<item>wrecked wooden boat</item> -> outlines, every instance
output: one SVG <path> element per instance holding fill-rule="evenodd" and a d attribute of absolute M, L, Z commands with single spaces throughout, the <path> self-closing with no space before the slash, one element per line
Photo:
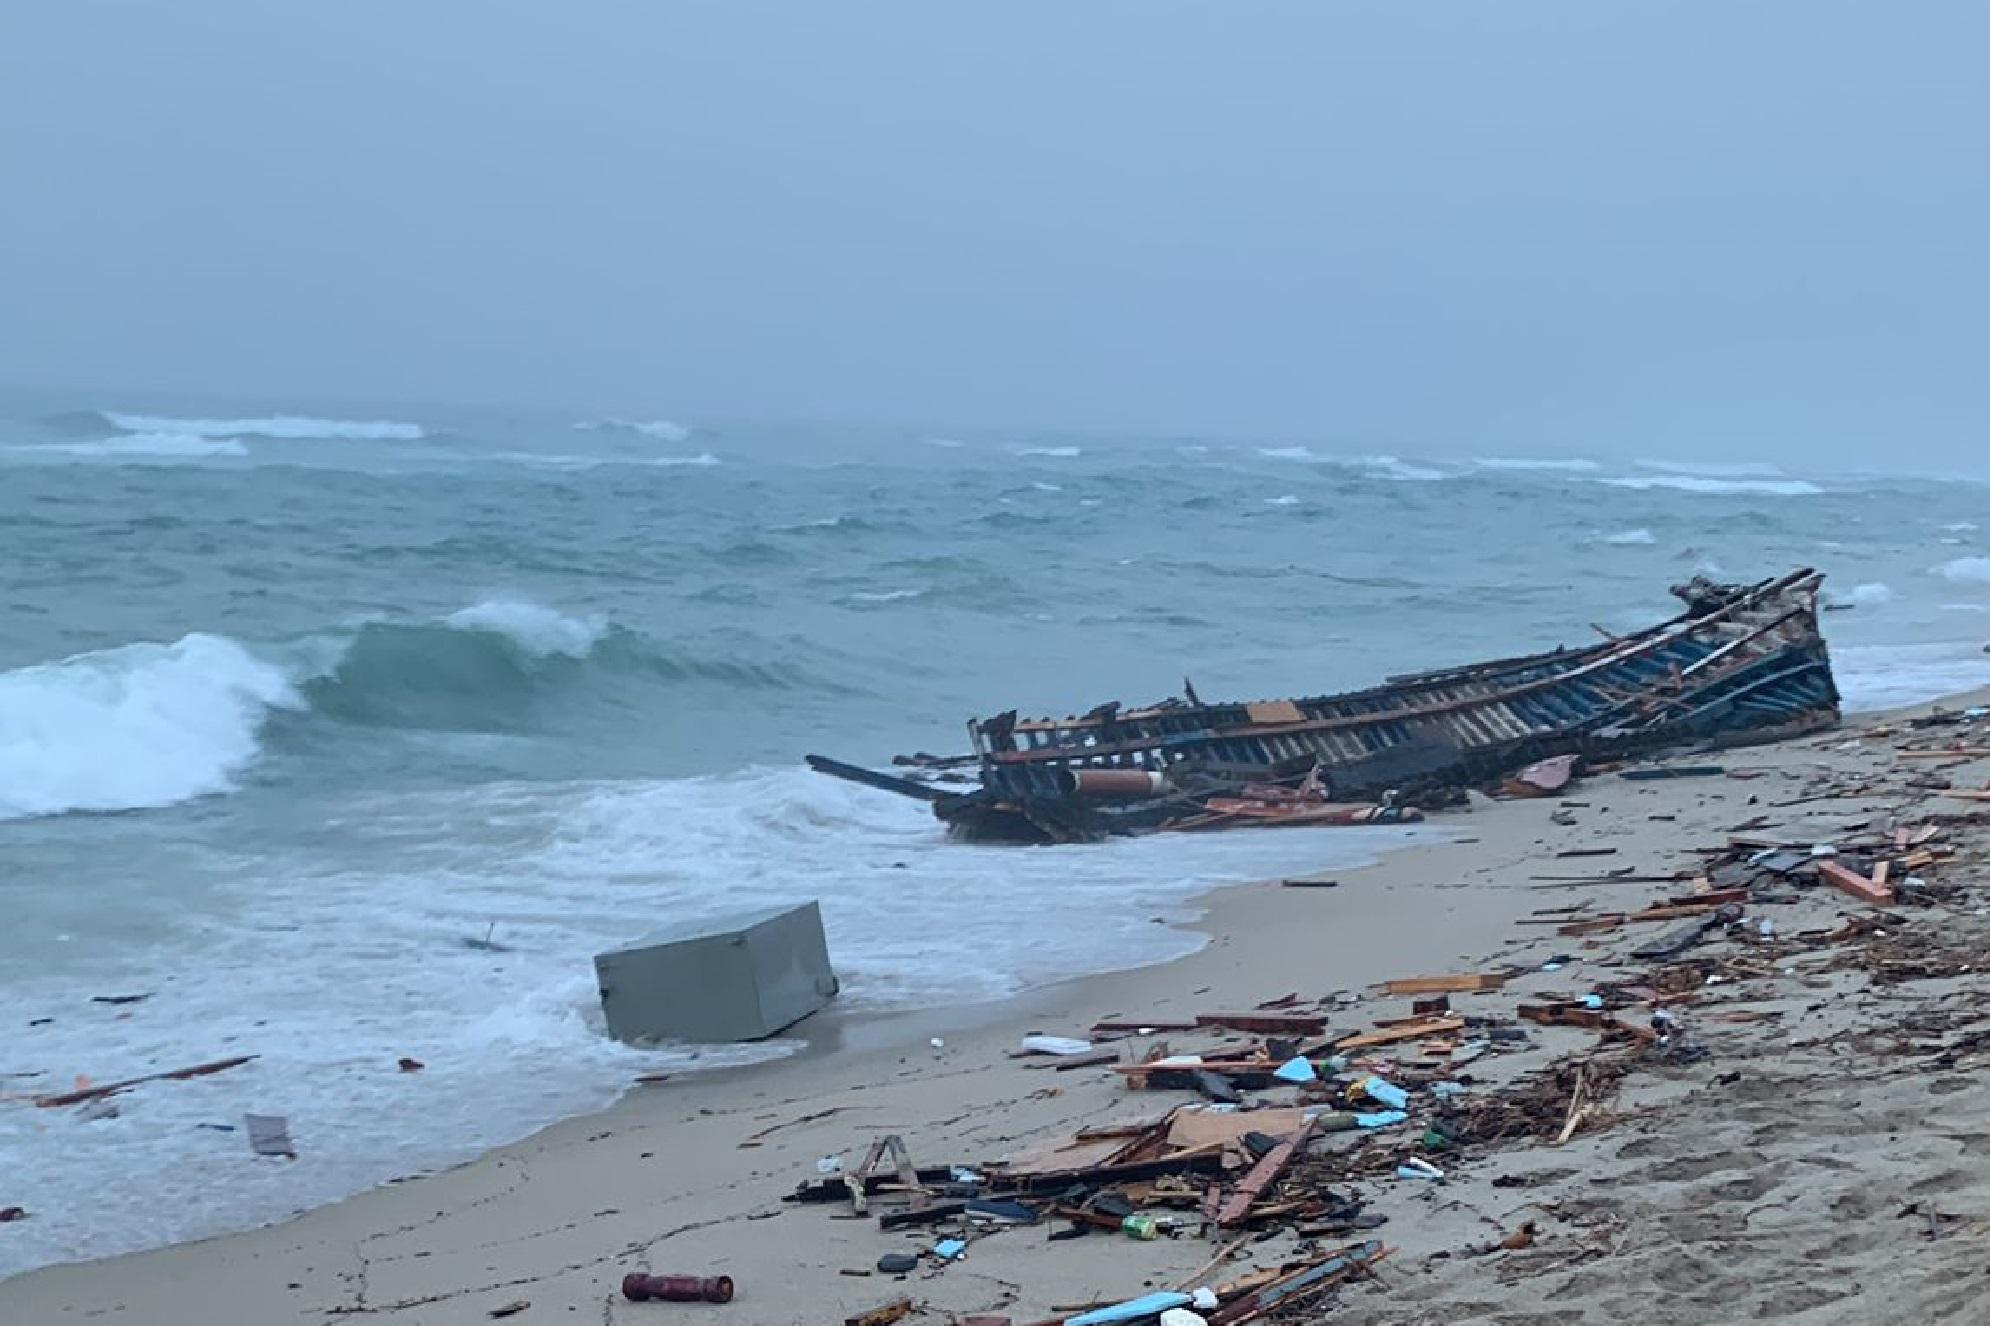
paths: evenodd
<path fill-rule="evenodd" d="M 1416 817 L 1415 805 L 1441 804 L 1553 756 L 1603 761 L 1683 746 L 1719 746 L 1770 741 L 1836 724 L 1839 698 L 1817 616 L 1821 574 L 1807 568 L 1752 585 L 1716 584 L 1701 577 L 1673 589 L 1687 610 L 1649 629 L 1586 646 L 1397 677 L 1369 690 L 1299 699 L 1209 704 L 1193 693 L 1130 711 L 1110 702 L 1077 717 L 1024 719 L 1012 711 L 968 722 L 972 756 L 920 760 L 922 777 L 902 777 L 810 755 L 816 770 L 929 802 L 938 818 L 968 840 L 1036 843 L 1082 841 L 1155 831 L 1330 823 L 1385 823 Z M 978 772 L 978 786 L 950 786 L 933 780 L 962 765 Z"/>

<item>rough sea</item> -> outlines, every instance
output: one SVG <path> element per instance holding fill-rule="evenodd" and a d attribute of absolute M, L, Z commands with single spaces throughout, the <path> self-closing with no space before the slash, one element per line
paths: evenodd
<path fill-rule="evenodd" d="M 964 719 L 1010 707 L 1056 714 L 1177 694 L 1254 698 L 1354 687 L 1395 672 L 1586 640 L 1671 615 L 1666 586 L 1698 572 L 1747 580 L 1810 564 L 1830 574 L 1827 629 L 1848 703 L 1866 709 L 1990 683 L 1990 487 L 1966 481 L 1815 474 L 1727 456 L 1708 464 L 1518 456 L 1427 458 L 1217 437 L 1105 439 L 424 412 L 344 419 L 97 400 L 69 409 L 0 405 L 0 691 L 0 1203 L 32 1212 L 0 1235 L 0 1274 L 250 1225 L 478 1151 L 612 1099 L 635 1075 L 786 1053 L 792 1045 L 637 1052 L 605 1041 L 594 1006 L 591 955 L 664 922 L 768 902 L 820 898 L 849 1004 L 884 1009 L 984 1000 L 1071 975 L 1159 960 L 1191 948 L 1189 898 L 1214 883 L 1352 864 L 1415 831 L 1328 829 L 1037 850 L 948 846 L 919 805 L 806 773 L 804 752 L 864 761 L 964 747 Z M 36 1110 L 24 1097 L 243 1053 L 261 1058 L 229 1074 L 138 1089 L 98 1111 Z M 249 1156 L 243 1111 L 288 1115 L 302 1157 L 292 1164 Z"/>

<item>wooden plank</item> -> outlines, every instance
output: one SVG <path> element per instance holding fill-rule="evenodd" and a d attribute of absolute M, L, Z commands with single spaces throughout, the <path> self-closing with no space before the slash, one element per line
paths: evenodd
<path fill-rule="evenodd" d="M 1285 1171 L 1310 1139 L 1317 1122 L 1309 1118 L 1302 1126 L 1258 1160 L 1239 1182 L 1220 1209 L 1217 1222 L 1221 1227 L 1234 1226 L 1247 1218 L 1252 1207 L 1265 1190 Z"/>
<path fill-rule="evenodd" d="M 1338 1051 L 1366 1048 L 1422 1038 L 1428 1036 L 1462 1030 L 1466 1024 L 1462 1017 L 1441 1017 L 1426 1019 L 1374 1032 L 1351 1036 L 1337 1041 L 1334 1048 Z"/>
<path fill-rule="evenodd" d="M 133 1086 L 156 1081 L 189 1079 L 221 1072 L 251 1062 L 259 1056 L 247 1055 L 220 1060 L 180 1069 L 146 1075 L 77 1090 L 57 1095 L 39 1097 L 33 1102 L 40 1108 L 56 1108 L 98 1099 L 121 1092 Z"/>
<path fill-rule="evenodd" d="M 1226 1013 L 1198 1014 L 1195 1019 L 1197 1027 L 1218 1027 L 1255 1033 L 1311 1036 L 1323 1033 L 1328 1022 L 1324 1014 L 1307 1014 L 1254 1012 L 1250 1013 Z"/>
<path fill-rule="evenodd" d="M 1819 860 L 1818 871 L 1825 880 L 1849 895 L 1875 906 L 1885 906 L 1894 900 L 1894 892 L 1891 887 L 1859 874 L 1835 861 Z"/>
<path fill-rule="evenodd" d="M 1383 987 L 1388 994 L 1397 996 L 1494 991 L 1501 989 L 1507 978 L 1502 974 L 1473 973 L 1397 979 L 1383 982 Z"/>

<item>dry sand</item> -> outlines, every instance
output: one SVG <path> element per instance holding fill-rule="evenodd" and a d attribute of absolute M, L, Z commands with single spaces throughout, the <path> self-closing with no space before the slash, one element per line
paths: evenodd
<path fill-rule="evenodd" d="M 1900 730 L 1863 738 L 1859 729 L 1718 758 L 1762 776 L 1637 783 L 1602 774 L 1568 793 L 1581 807 L 1518 801 L 1439 818 L 1460 840 L 1403 852 L 1318 890 L 1261 885 L 1211 895 L 1204 951 L 1164 966 L 1072 982 L 997 1005 L 864 1022 L 821 1019 L 814 1053 L 748 1071 L 675 1079 L 453 1170 L 377 1190 L 263 1230 L 85 1265 L 48 1268 L 0 1283 L 0 1323 L 472 1323 L 523 1300 L 512 1323 L 833 1322 L 906 1292 L 921 1302 L 914 1324 L 991 1311 L 1030 1323 L 1064 1305 L 1132 1296 L 1179 1280 L 1207 1264 L 1218 1242 L 1192 1236 L 1143 1243 L 1108 1234 L 1050 1243 L 1042 1226 L 979 1238 L 962 1261 L 900 1279 L 870 1271 L 881 1253 L 930 1246 L 932 1232 L 886 1232 L 837 1208 L 781 1202 L 829 1154 L 855 1159 L 874 1136 L 901 1133 L 919 1164 L 979 1164 L 1092 1123 L 1150 1116 L 1189 1094 L 1130 1091 L 1105 1067 L 1061 1073 L 1011 1053 L 1026 1031 L 1079 1035 L 1095 1020 L 1235 1011 L 1287 994 L 1360 996 L 1334 1012 L 1335 1027 L 1355 1031 L 1409 1007 L 1367 989 L 1386 978 L 1578 959 L 1561 972 L 1532 971 L 1496 994 L 1454 997 L 1463 1012 L 1507 1014 L 1526 996 L 1583 990 L 1662 925 L 1574 939 L 1520 921 L 1537 908 L 1592 902 L 1594 911 L 1625 909 L 1678 889 L 1639 883 L 1544 888 L 1534 876 L 1631 865 L 1650 875 L 1691 867 L 1736 824 L 1764 812 L 1824 841 L 1859 819 L 1990 810 L 1902 789 L 1928 766 L 1895 759 Z M 1833 950 L 1797 948 L 1762 978 L 1711 990 L 1681 1014 L 1709 1057 L 1680 1067 L 1647 1066 L 1568 1144 L 1529 1143 L 1460 1162 L 1442 1185 L 1381 1178 L 1352 1185 L 1388 1222 L 1378 1233 L 1394 1250 L 1376 1278 L 1344 1290 L 1318 1318 L 1363 1323 L 1795 1322 L 1990 1321 L 1983 1215 L 1990 1214 L 1990 1094 L 1966 1054 L 1933 1068 L 1929 1052 L 1966 1034 L 1983 982 L 1973 971 L 1880 984 L 1866 969 L 1834 970 Z M 739 1296 L 728 1306 L 623 1303 L 615 1288 L 630 1269 L 732 1276 Z M 1592 1030 L 1531 1027 L 1530 1048 L 1472 1064 L 1476 1094 L 1597 1042 Z M 1970 898 L 1908 915 L 1908 933 L 1990 956 L 1990 922 Z M 1786 936 L 1870 909 L 1819 888 L 1792 904 L 1749 908 Z M 1969 885 L 1989 834 L 1964 822 L 1947 829 L 1959 852 L 1942 879 Z M 1873 797 L 1764 809 L 1845 777 L 1884 781 Z M 1278 1231 L 1240 1251 L 1223 1274 L 1280 1262 L 1294 1242 Z M 1527 1251 L 1465 1255 L 1528 1219 L 1540 1232 Z M 1556 860 L 1560 848 L 1615 847 L 1606 859 Z M 1981 787 L 1989 761 L 1943 772 Z"/>

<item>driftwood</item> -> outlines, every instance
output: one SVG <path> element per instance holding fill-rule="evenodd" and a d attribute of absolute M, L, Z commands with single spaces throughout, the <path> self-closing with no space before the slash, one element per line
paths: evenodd
<path fill-rule="evenodd" d="M 214 1061 L 189 1067 L 116 1081 L 57 1095 L 38 1097 L 34 1103 L 41 1108 L 56 1108 L 100 1099 L 148 1082 L 167 1080 L 184 1080 L 218 1073 L 252 1061 L 259 1056 L 248 1055 Z"/>

